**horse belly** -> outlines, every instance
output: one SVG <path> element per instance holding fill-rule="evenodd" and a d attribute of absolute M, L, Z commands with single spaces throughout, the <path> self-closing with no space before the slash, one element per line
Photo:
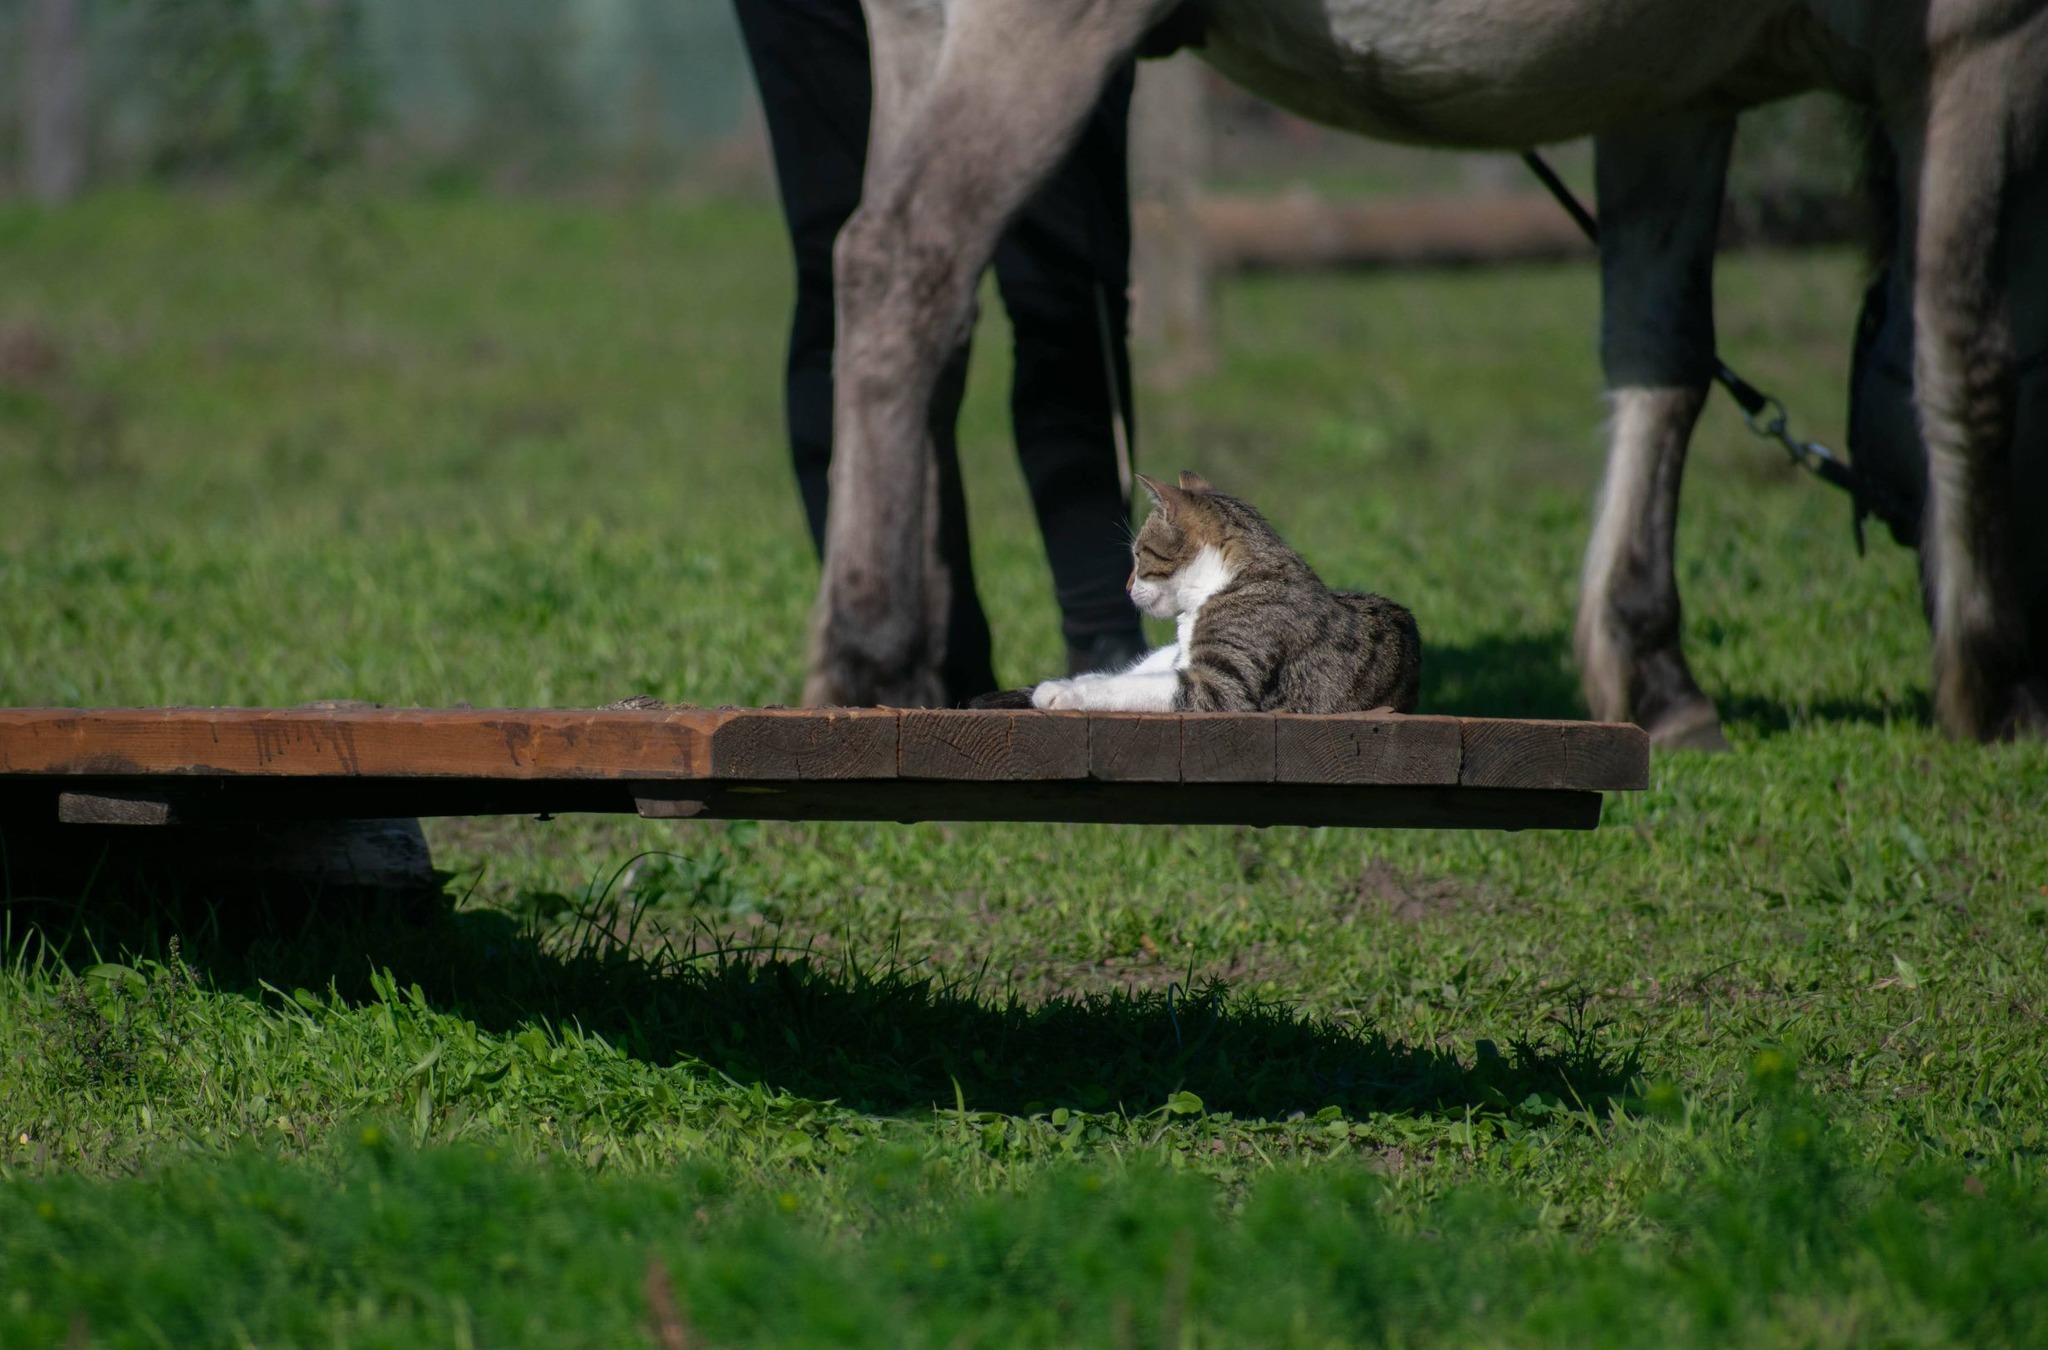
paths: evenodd
<path fill-rule="evenodd" d="M 1204 58 L 1232 80 L 1312 120 L 1384 139 L 1467 147 L 1520 147 L 1583 135 L 1634 117 L 1653 116 L 1705 102 L 1736 102 L 1745 60 L 1781 63 L 1767 38 L 1795 8 L 1782 0 L 1726 0 L 1710 5 L 1687 0 L 1207 0 L 1209 35 Z"/>

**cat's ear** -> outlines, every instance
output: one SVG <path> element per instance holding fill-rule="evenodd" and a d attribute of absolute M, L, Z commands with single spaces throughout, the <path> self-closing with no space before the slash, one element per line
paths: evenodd
<path fill-rule="evenodd" d="M 1190 492 L 1213 492 L 1214 490 L 1210 483 L 1200 475 L 1188 470 L 1181 470 L 1178 476 L 1178 484 L 1182 490 Z"/>
<path fill-rule="evenodd" d="M 1136 474 L 1136 481 L 1143 486 L 1162 515 L 1169 521 L 1175 520 L 1186 499 L 1185 494 L 1179 489 L 1142 474 Z"/>

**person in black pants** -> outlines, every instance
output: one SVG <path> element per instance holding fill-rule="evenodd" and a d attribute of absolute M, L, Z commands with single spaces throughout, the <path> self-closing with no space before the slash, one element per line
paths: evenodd
<path fill-rule="evenodd" d="M 1124 591 L 1129 569 L 1129 362 L 1126 348 L 1130 230 L 1126 169 L 1126 124 L 1134 73 L 1128 65 L 1112 78 L 1072 152 L 1001 238 L 994 260 L 998 286 L 1015 334 L 1012 418 L 1017 448 L 1053 572 L 1071 674 L 1125 664 L 1146 650 L 1137 614 Z M 795 253 L 797 292 L 786 370 L 786 417 L 796 475 L 814 546 L 823 554 L 831 444 L 834 319 L 832 245 L 860 198 L 871 98 L 868 40 L 858 0 L 734 0 L 770 133 L 780 194 Z M 967 353 L 963 346 L 940 381 L 931 416 L 941 493 L 940 548 L 955 577 L 944 675 L 958 702 L 995 689 L 989 628 L 974 585 L 954 426 L 964 386 Z"/>

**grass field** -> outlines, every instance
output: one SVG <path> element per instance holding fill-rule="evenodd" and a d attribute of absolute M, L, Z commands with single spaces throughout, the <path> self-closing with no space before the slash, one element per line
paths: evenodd
<path fill-rule="evenodd" d="M 0 1344 L 739 1344 L 2037 1344 L 2047 1337 L 2048 749 L 1950 746 L 1927 726 L 1926 643 L 1910 556 L 1881 538 L 1858 560 L 1841 499 L 1793 475 L 1716 403 L 1696 448 L 1680 561 L 1694 664 L 1729 718 L 1732 755 L 1658 757 L 1650 792 L 1613 799 L 1591 836 L 1009 826 L 685 825 L 569 819 L 429 823 L 446 899 L 427 908 L 277 896 L 258 906 L 187 891 L 6 892 L 0 1035 Z M 778 370 L 787 265 L 772 209 L 395 200 L 315 208 L 116 195 L 58 213 L 0 210 L 0 703 L 596 704 L 637 692 L 708 704 L 789 701 L 814 574 L 781 451 Z M 1143 391 L 1140 460 L 1253 496 L 1327 576 L 1411 603 L 1426 635 L 1425 708 L 1501 715 L 1578 716 L 1567 645 L 1576 563 L 1598 467 L 1594 276 L 1575 268 L 1231 281 L 1221 293 L 1218 368 L 1183 392 Z M 1724 354 L 1784 395 L 1808 431 L 1838 444 L 1856 261 L 1806 254 L 1730 259 L 1719 281 Z M 1006 436 L 1000 314 L 985 317 L 963 436 L 984 588 L 1009 679 L 1058 666 L 1057 615 Z"/>

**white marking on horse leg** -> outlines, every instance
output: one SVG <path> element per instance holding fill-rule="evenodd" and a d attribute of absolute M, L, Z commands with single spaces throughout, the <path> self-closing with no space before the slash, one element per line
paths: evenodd
<path fill-rule="evenodd" d="M 1640 428 L 1654 391 L 1627 388 L 1612 393 L 1608 456 L 1598 496 L 1594 525 L 1583 562 L 1574 645 L 1585 697 L 1593 717 L 1604 720 L 1624 720 L 1628 717 L 1629 649 L 1611 615 L 1611 592 L 1647 511 L 1656 444 Z"/>
<path fill-rule="evenodd" d="M 1680 600 L 1673 567 L 1678 506 L 1687 442 L 1715 363 L 1710 277 L 1733 121 L 1723 116 L 1703 116 L 1633 122 L 1595 138 L 1596 177 L 1601 236 L 1601 362 L 1613 402 L 1608 466 L 1584 568 L 1575 642 L 1588 703 L 1599 717 L 1635 719 L 1661 743 L 1721 749 L 1718 715 L 1691 675 L 1680 642 Z"/>
<path fill-rule="evenodd" d="M 1622 610 L 1648 603 L 1670 606 L 1675 623 L 1676 595 L 1663 596 L 1663 583 L 1656 574 L 1670 541 L 1659 537 L 1660 482 L 1676 468 L 1665 464 L 1667 458 L 1681 455 L 1702 398 L 1699 389 L 1624 387 L 1612 391 L 1608 458 L 1582 572 L 1580 604 L 1575 629 L 1575 650 L 1587 703 L 1596 718 L 1624 721 L 1637 711 L 1631 705 L 1641 648 L 1640 633 L 1631 630 Z"/>
<path fill-rule="evenodd" d="M 1953 352 L 1923 340 L 1915 366 L 1923 435 L 1928 454 L 1929 494 L 1922 534 L 1933 635 L 1934 692 L 1937 721 L 1954 736 L 1979 736 L 1989 691 L 1973 677 L 1969 633 L 1984 626 L 1986 617 L 1981 611 L 1986 581 L 1970 540 L 1969 503 L 1973 493 L 1966 431 L 1948 411 L 1965 381 Z"/>

